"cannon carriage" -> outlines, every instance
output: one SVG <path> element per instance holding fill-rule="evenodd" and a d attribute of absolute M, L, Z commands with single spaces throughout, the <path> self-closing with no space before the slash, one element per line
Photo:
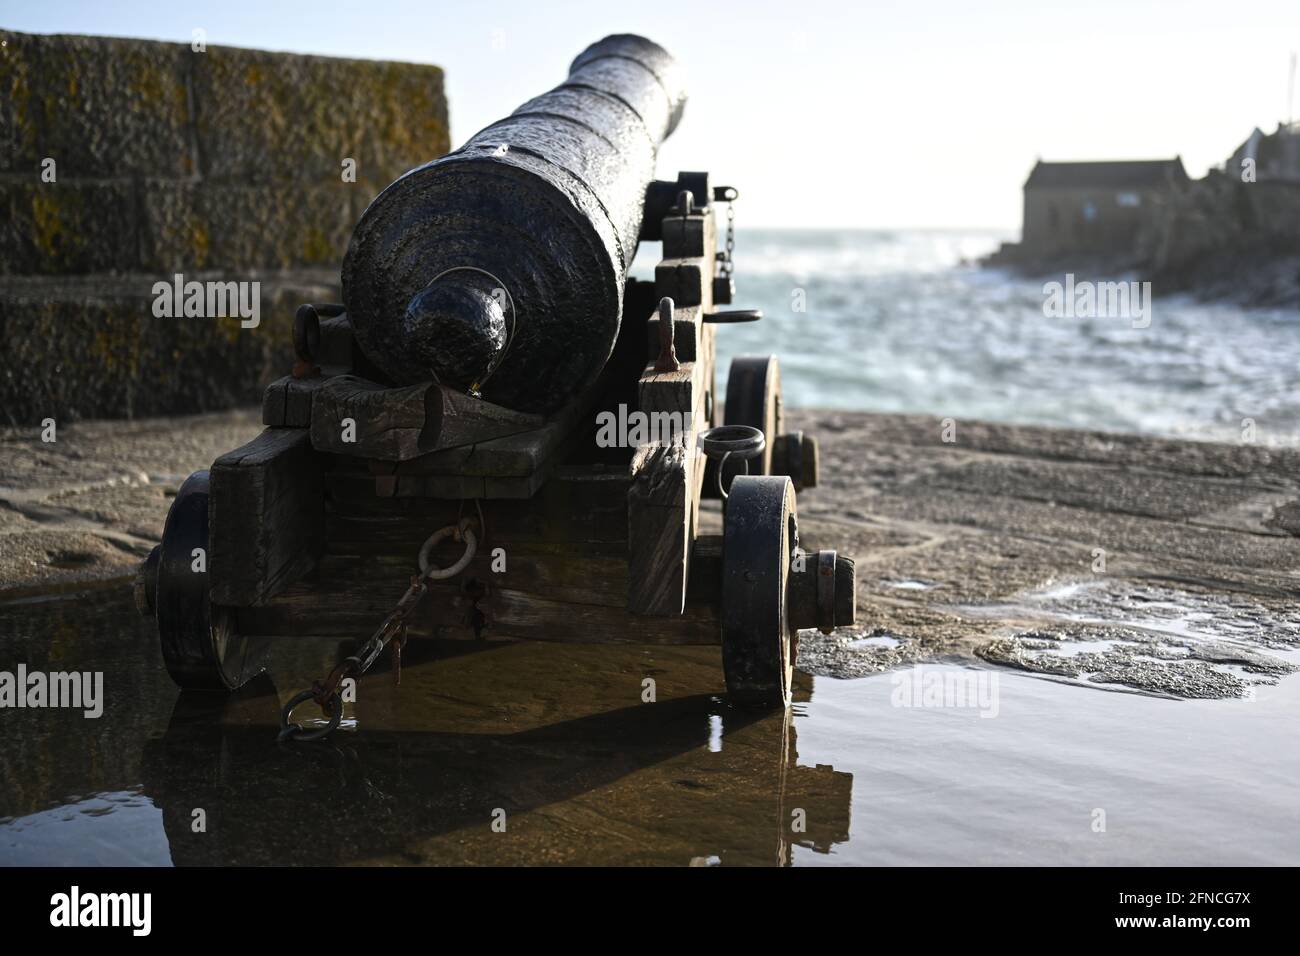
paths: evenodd
<path fill-rule="evenodd" d="M 137 606 L 157 623 L 167 670 L 180 686 L 236 689 L 262 670 L 271 641 L 306 635 L 372 639 L 309 695 L 330 712 L 340 675 L 363 671 L 386 646 L 395 658 L 409 633 L 470 639 L 721 644 L 728 693 L 738 703 L 788 705 L 798 629 L 853 622 L 854 563 L 832 551 L 800 550 L 795 492 L 817 484 L 816 441 L 784 430 L 777 358 L 739 357 L 731 365 L 724 404 L 715 401 L 715 338 L 719 325 L 762 318 L 754 311 L 723 311 L 733 293 L 729 247 L 720 251 L 713 210 L 737 196 L 702 173 L 682 173 L 673 181 L 652 180 L 656 145 L 675 128 L 685 102 L 676 66 L 664 50 L 640 37 L 614 36 L 592 45 L 575 60 L 567 80 L 448 155 L 404 175 L 375 198 L 357 226 L 343 267 L 343 305 L 305 305 L 295 315 L 296 365 L 264 391 L 262 435 L 187 479 L 172 505 L 161 541 L 137 575 Z M 628 270 L 641 240 L 663 242 L 653 283 L 629 279 Z M 723 498 L 720 533 L 708 533 L 699 505 L 705 497 Z"/>

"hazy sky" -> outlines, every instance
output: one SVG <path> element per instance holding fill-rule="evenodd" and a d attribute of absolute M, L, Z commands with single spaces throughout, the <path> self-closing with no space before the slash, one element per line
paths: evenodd
<path fill-rule="evenodd" d="M 1181 154 L 1193 177 L 1224 160 L 1256 124 L 1271 131 L 1287 111 L 1288 56 L 1300 46 L 1300 0 L 1145 2 L 1134 0 L 955 2 L 657 0 L 653 3 L 465 0 L 163 3 L 0 0 L 0 26 L 18 30 L 138 36 L 188 42 L 195 27 L 205 28 L 209 43 L 439 64 L 447 70 L 453 145 L 564 78 L 569 62 L 586 44 L 610 32 L 641 32 L 667 47 L 687 68 L 690 99 L 682 125 L 660 154 L 660 174 L 669 178 L 678 169 L 706 169 L 743 192 L 737 215 L 747 225 L 876 227 L 1019 226 L 1021 185 L 1035 159 L 1157 158 Z"/>

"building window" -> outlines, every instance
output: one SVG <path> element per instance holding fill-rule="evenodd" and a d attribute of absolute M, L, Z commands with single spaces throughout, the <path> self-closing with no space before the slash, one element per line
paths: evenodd
<path fill-rule="evenodd" d="M 1121 192 L 1116 195 L 1116 204 L 1121 207 L 1133 208 L 1141 206 L 1141 198 L 1139 194 L 1135 192 Z"/>

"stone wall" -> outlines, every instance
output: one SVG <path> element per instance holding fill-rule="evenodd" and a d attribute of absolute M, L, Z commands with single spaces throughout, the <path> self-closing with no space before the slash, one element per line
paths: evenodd
<path fill-rule="evenodd" d="M 261 385 L 289 369 L 292 313 L 301 301 L 337 301 L 339 267 L 353 225 L 373 195 L 407 169 L 447 152 L 449 140 L 442 71 L 434 66 L 331 58 L 114 38 L 29 35 L 0 31 L 0 336 L 6 356 L 0 382 L 1 419 L 13 424 L 34 424 L 44 418 L 127 417 L 197 411 L 259 401 Z M 153 285 L 178 273 L 188 280 L 261 282 L 261 324 L 245 329 L 237 318 L 156 318 Z"/>

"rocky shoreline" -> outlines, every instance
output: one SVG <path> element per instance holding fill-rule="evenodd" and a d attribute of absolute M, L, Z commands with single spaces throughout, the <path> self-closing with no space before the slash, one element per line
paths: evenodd
<path fill-rule="evenodd" d="M 1060 282 L 1068 272 L 1080 280 L 1105 281 L 1127 280 L 1150 281 L 1154 296 L 1189 295 L 1201 302 L 1223 302 L 1247 308 L 1272 309 L 1300 309 L 1300 252 L 1279 252 L 1272 248 L 1261 247 L 1247 250 L 1226 250 L 1184 263 L 1157 267 L 1152 262 L 1128 256 L 1097 257 L 1061 256 L 1026 257 L 1023 252 L 998 251 L 980 262 L 982 266 L 1003 269 L 1021 278 Z"/>
<path fill-rule="evenodd" d="M 1223 301 L 1247 307 L 1300 309 L 1300 184 L 1283 181 L 1240 182 L 1217 170 L 1164 199 L 1130 247 L 1101 254 L 1061 253 L 1008 243 L 982 261 L 982 265 L 1005 268 L 1022 276 L 1058 280 L 1067 272 L 1079 278 L 1104 279 L 1122 276 L 1151 282 L 1154 295 L 1189 294 L 1204 301 Z"/>

